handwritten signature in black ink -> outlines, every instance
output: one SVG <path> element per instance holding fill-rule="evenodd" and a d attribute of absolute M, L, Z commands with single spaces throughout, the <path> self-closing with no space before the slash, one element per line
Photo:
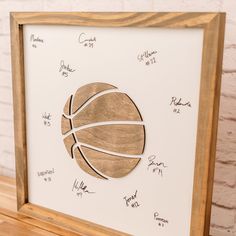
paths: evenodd
<path fill-rule="evenodd" d="M 51 174 L 52 176 L 55 172 L 53 167 L 52 169 L 50 169 L 42 171 L 37 172 L 38 177 L 43 177 L 43 180 L 46 182 L 51 182 L 52 180 Z"/>
<path fill-rule="evenodd" d="M 156 55 L 154 55 L 158 53 L 157 52 L 156 50 L 152 51 L 149 51 L 147 50 L 145 51 L 140 54 L 138 54 L 137 59 L 140 63 L 144 63 L 147 66 L 149 66 L 156 63 Z"/>
<path fill-rule="evenodd" d="M 174 106 L 173 112 L 179 114 L 181 113 L 181 111 L 180 107 L 184 107 L 191 108 L 191 104 L 188 100 L 188 102 L 184 102 L 183 103 L 182 98 L 178 98 L 174 96 L 171 99 L 170 106 Z"/>
<path fill-rule="evenodd" d="M 46 112 L 43 114 L 42 115 L 43 122 L 45 126 L 51 126 L 51 117 L 52 117 L 50 113 L 46 113 Z"/>
<path fill-rule="evenodd" d="M 47 120 L 51 120 L 51 114 L 49 113 L 44 112 L 46 113 L 42 114 L 42 118 Z"/>
<path fill-rule="evenodd" d="M 31 34 L 30 39 L 30 40 L 32 43 L 32 47 L 37 48 L 38 44 L 37 46 L 37 43 L 44 43 L 44 40 L 40 38 L 37 36 L 37 37 L 33 34 Z"/>
<path fill-rule="evenodd" d="M 85 33 L 81 33 L 79 36 L 78 41 L 79 43 L 85 45 L 83 46 L 93 48 L 96 41 L 96 37 L 87 37 Z"/>
<path fill-rule="evenodd" d="M 152 55 L 154 55 L 158 52 L 156 50 L 148 52 L 150 51 L 147 50 L 137 56 L 138 61 L 141 62 L 146 58 L 146 59 L 152 57 L 154 56 Z"/>
<path fill-rule="evenodd" d="M 148 161 L 149 161 L 147 169 L 149 169 L 147 170 L 151 169 L 153 173 L 155 172 L 159 173 L 157 174 L 163 176 L 163 168 L 167 168 L 167 167 L 163 162 L 159 162 L 155 159 L 157 159 L 157 156 L 156 155 L 152 155 L 148 157 Z"/>
<path fill-rule="evenodd" d="M 85 184 L 83 181 L 79 182 L 76 178 L 73 184 L 72 191 L 73 192 L 75 191 L 77 195 L 77 196 L 82 197 L 84 193 L 85 194 L 92 194 L 96 193 L 88 190 L 88 186 L 86 185 Z"/>
<path fill-rule="evenodd" d="M 172 97 L 171 100 L 170 107 L 171 105 L 178 106 L 186 106 L 191 107 L 191 103 L 189 101 L 187 102 L 182 102 L 182 98 Z"/>
<path fill-rule="evenodd" d="M 140 205 L 137 200 L 137 195 L 138 191 L 136 190 L 134 194 L 133 194 L 129 197 L 125 196 L 123 199 L 125 200 L 126 204 L 127 207 L 131 206 L 132 208 L 136 208 L 140 206 Z"/>
<path fill-rule="evenodd" d="M 154 218 L 157 222 L 158 220 L 158 225 L 162 227 L 164 227 L 167 223 L 168 225 L 169 221 L 163 218 L 159 217 L 159 213 L 157 212 L 154 213 Z"/>
<path fill-rule="evenodd" d="M 30 41 L 35 42 L 45 43 L 43 42 L 45 41 L 37 36 L 36 38 L 34 34 L 31 34 L 30 39 Z"/>
<path fill-rule="evenodd" d="M 61 59 L 60 64 L 59 72 L 62 72 L 62 76 L 67 77 L 68 77 L 69 73 L 71 73 L 75 71 L 75 69 L 72 69 L 69 64 L 65 65 L 64 60 L 62 60 Z"/>

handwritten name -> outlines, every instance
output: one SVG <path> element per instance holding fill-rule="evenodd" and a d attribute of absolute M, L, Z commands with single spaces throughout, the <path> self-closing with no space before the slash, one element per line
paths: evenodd
<path fill-rule="evenodd" d="M 174 96 L 171 99 L 170 106 L 174 106 L 173 112 L 176 113 L 180 114 L 181 109 L 180 108 L 180 107 L 184 107 L 191 108 L 191 103 L 189 101 L 185 102 L 183 102 L 182 98 L 178 98 Z"/>
<path fill-rule="evenodd" d="M 157 212 L 155 212 L 154 215 L 154 220 L 158 221 L 158 225 L 162 227 L 164 227 L 167 223 L 168 225 L 169 221 L 163 218 L 159 217 L 159 213 Z"/>
<path fill-rule="evenodd" d="M 37 36 L 36 38 L 34 34 L 31 34 L 30 39 L 30 41 L 35 42 L 45 43 L 43 42 L 45 41 Z"/>
<path fill-rule="evenodd" d="M 52 117 L 50 113 L 45 112 L 45 113 L 42 114 L 43 124 L 46 126 L 51 126 L 51 117 Z"/>
<path fill-rule="evenodd" d="M 51 168 L 53 169 L 43 171 L 37 172 L 38 176 L 51 175 L 55 173 L 54 168 Z"/>
<path fill-rule="evenodd" d="M 33 34 L 31 34 L 30 39 L 30 40 L 32 43 L 32 47 L 37 48 L 39 42 L 40 44 L 44 43 L 44 40 L 40 38 L 37 36 L 37 37 Z"/>
<path fill-rule="evenodd" d="M 78 197 L 82 197 L 84 193 L 85 194 L 93 194 L 96 193 L 89 190 L 87 185 L 85 185 L 85 183 L 83 181 L 79 182 L 76 178 L 73 184 L 72 191 L 72 192 L 76 192 L 76 194 Z"/>
<path fill-rule="evenodd" d="M 182 98 L 173 97 L 172 96 L 170 105 L 179 106 L 186 106 L 191 107 L 191 103 L 189 101 L 187 102 L 182 102 Z"/>
<path fill-rule="evenodd" d="M 80 44 L 83 44 L 83 46 L 93 48 L 96 41 L 96 37 L 92 36 L 94 37 L 87 37 L 85 33 L 81 33 L 79 36 L 78 41 Z"/>
<path fill-rule="evenodd" d="M 69 73 L 73 73 L 75 70 L 76 69 L 72 69 L 68 63 L 67 66 L 64 62 L 64 60 L 62 60 L 60 61 L 60 65 L 59 72 L 63 73 L 62 74 L 62 76 L 67 77 L 68 77 Z"/>
<path fill-rule="evenodd" d="M 42 114 L 42 118 L 47 120 L 51 120 L 51 114 L 49 113 L 44 112 L 46 113 Z"/>
<path fill-rule="evenodd" d="M 156 155 L 152 155 L 148 157 L 148 165 L 147 169 L 150 170 L 152 170 L 153 173 L 157 173 L 159 175 L 163 176 L 163 169 L 168 167 L 163 163 L 165 162 L 159 162 L 157 161 L 157 157 Z"/>
<path fill-rule="evenodd" d="M 137 56 L 137 58 L 139 61 L 140 62 L 144 60 L 145 58 L 149 58 L 153 56 L 155 54 L 157 54 L 157 50 L 156 52 L 155 50 L 150 52 L 147 50 Z"/>
<path fill-rule="evenodd" d="M 46 182 L 51 182 L 52 180 L 51 176 L 55 173 L 55 171 L 53 167 L 52 169 L 50 169 L 42 171 L 37 172 L 38 177 L 43 177 L 43 180 Z"/>
<path fill-rule="evenodd" d="M 123 198 L 125 201 L 127 207 L 131 207 L 130 206 L 133 208 L 136 208 L 140 206 L 137 200 L 137 195 L 138 191 L 136 190 L 134 194 L 128 197 L 126 196 Z"/>
<path fill-rule="evenodd" d="M 156 63 L 156 59 L 155 54 L 157 54 L 157 51 L 156 50 L 152 51 L 149 51 L 147 50 L 145 51 L 140 54 L 138 54 L 137 59 L 139 62 L 143 62 L 144 64 L 148 66 L 149 65 Z"/>

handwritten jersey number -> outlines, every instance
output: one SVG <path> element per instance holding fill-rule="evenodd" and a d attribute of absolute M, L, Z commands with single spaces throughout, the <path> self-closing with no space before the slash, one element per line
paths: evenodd
<path fill-rule="evenodd" d="M 153 58 L 150 58 L 147 62 L 146 60 L 146 65 L 150 65 L 156 63 L 156 60 L 154 56 Z"/>
<path fill-rule="evenodd" d="M 93 48 L 94 46 L 94 44 L 92 43 L 84 43 L 84 47 L 88 47 Z"/>

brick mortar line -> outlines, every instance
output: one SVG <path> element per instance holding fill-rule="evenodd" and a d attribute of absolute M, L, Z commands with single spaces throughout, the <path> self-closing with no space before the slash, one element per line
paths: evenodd
<path fill-rule="evenodd" d="M 13 120 L 9 119 L 1 119 L 0 117 L 0 122 L 13 122 Z"/>
<path fill-rule="evenodd" d="M 223 164 L 234 166 L 236 166 L 236 162 L 234 161 L 225 161 L 217 160 L 216 162 Z"/>
<path fill-rule="evenodd" d="M 12 87 L 7 85 L 0 85 L 0 88 L 5 89 L 12 89 Z M 235 96 L 235 98 L 236 98 L 236 97 Z"/>
<path fill-rule="evenodd" d="M 236 167 L 236 162 L 232 162 L 228 161 L 230 162 L 226 162 L 219 160 L 215 161 L 220 164 L 224 164 L 224 165 Z"/>
<path fill-rule="evenodd" d="M 232 74 L 236 73 L 236 69 L 223 69 L 222 74 L 225 74 L 223 73 L 227 74 L 231 73 Z"/>
<path fill-rule="evenodd" d="M 232 185 L 227 184 L 225 181 L 221 181 L 223 182 L 216 180 L 214 180 L 214 183 L 220 184 L 221 186 L 228 187 L 233 189 L 236 188 L 236 184 Z"/>
<path fill-rule="evenodd" d="M 12 138 L 13 140 L 14 136 L 6 135 L 0 133 L 0 137 L 7 138 Z"/>
<path fill-rule="evenodd" d="M 11 70 L 8 70 L 0 68 L 0 72 L 6 72 L 11 73 Z"/>
<path fill-rule="evenodd" d="M 219 121 L 230 121 L 235 122 L 235 121 L 234 117 L 232 120 L 232 117 L 231 117 L 220 115 L 219 117 Z M 230 132 L 232 131 L 227 131 Z M 223 140 L 218 140 L 221 141 Z M 233 134 L 232 132 L 231 134 Z M 229 135 L 229 134 L 228 133 L 228 135 Z M 219 137 L 219 136 L 218 135 L 218 137 Z M 234 136 L 233 135 L 233 137 L 234 137 Z M 220 151 L 220 150 L 219 149 L 219 151 Z"/>
<path fill-rule="evenodd" d="M 8 33 L 0 33 L 0 36 L 5 37 L 6 36 L 10 36 L 10 34 Z"/>
<path fill-rule="evenodd" d="M 236 210 L 236 207 L 235 206 L 231 207 L 223 206 L 225 205 L 218 204 L 213 201 L 212 202 L 212 206 L 214 206 L 227 210 Z"/>
<path fill-rule="evenodd" d="M 3 166 L 4 165 L 0 165 L 0 169 L 1 169 L 9 171 L 15 171 L 11 169 L 11 168 Z"/>
<path fill-rule="evenodd" d="M 236 95 L 235 95 L 231 93 L 230 94 L 223 92 L 222 91 L 220 95 L 224 97 L 229 98 L 236 99 Z"/>
<path fill-rule="evenodd" d="M 228 187 L 234 189 L 236 187 L 236 183 L 232 184 L 234 185 L 228 185 L 225 181 L 223 182 L 219 182 L 221 181 L 214 180 L 214 183 L 220 183 L 221 187 L 223 184 L 224 187 Z"/>
<path fill-rule="evenodd" d="M 234 229 L 234 225 L 230 226 L 231 227 L 226 227 L 218 225 L 214 223 L 214 224 L 209 225 L 212 227 L 212 228 L 224 230 L 233 230 Z M 229 233 L 233 233 L 231 232 L 226 232 Z"/>
<path fill-rule="evenodd" d="M 236 44 L 232 43 L 234 44 L 228 44 L 224 46 L 224 49 L 236 49 Z"/>
<path fill-rule="evenodd" d="M 13 106 L 13 104 L 9 102 L 5 101 L 1 101 L 0 99 L 0 105 L 11 106 Z M 0 86 L 0 88 L 1 88 L 1 87 Z"/>

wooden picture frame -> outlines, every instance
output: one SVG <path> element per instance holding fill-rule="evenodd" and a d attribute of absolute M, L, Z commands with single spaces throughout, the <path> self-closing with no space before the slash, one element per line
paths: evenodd
<path fill-rule="evenodd" d="M 209 231 L 215 157 L 220 91 L 223 51 L 224 37 L 225 13 L 124 13 L 48 13 L 44 12 L 32 13 L 19 12 L 15 13 L 11 13 L 11 39 L 12 61 L 13 85 L 14 111 L 15 149 L 16 161 L 17 204 L 20 213 L 54 224 L 69 231 L 71 236 L 78 234 L 83 235 L 127 235 L 116 230 L 93 223 L 39 206 L 33 204 L 28 201 L 27 152 L 27 132 L 25 98 L 25 82 L 24 59 L 23 36 L 23 29 L 25 25 L 58 25 L 81 26 L 106 27 L 118 28 L 121 27 L 144 27 L 176 29 L 191 28 L 199 28 L 203 29 L 204 35 L 200 87 L 200 97 L 199 102 L 197 135 L 194 174 L 191 219 L 190 236 L 205 236 L 209 235 Z"/>

